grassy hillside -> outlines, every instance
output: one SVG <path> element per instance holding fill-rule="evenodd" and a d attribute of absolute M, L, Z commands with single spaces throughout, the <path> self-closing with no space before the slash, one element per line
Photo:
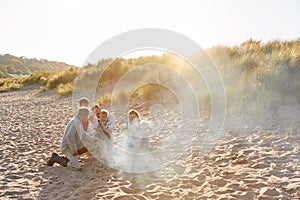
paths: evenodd
<path fill-rule="evenodd" d="M 209 55 L 216 64 L 221 74 L 225 84 L 226 93 L 229 107 L 234 107 L 241 110 L 255 108 L 257 111 L 257 106 L 262 104 L 267 103 L 276 108 L 276 101 L 272 102 L 274 98 L 281 101 L 287 96 L 295 98 L 300 102 L 300 39 L 291 41 L 271 41 L 267 43 L 263 43 L 259 41 L 248 40 L 240 45 L 231 47 L 227 46 L 218 46 L 210 48 L 206 50 Z M 104 71 L 99 82 L 98 89 L 104 88 L 108 85 L 112 85 L 129 70 L 133 69 L 139 65 L 145 64 L 150 62 L 164 64 L 183 73 L 188 73 L 193 74 L 193 72 L 186 72 L 186 63 L 180 59 L 168 54 L 160 56 L 155 56 L 141 57 L 134 59 L 128 59 L 118 58 L 114 60 L 109 59 L 100 61 L 96 66 L 92 65 L 85 66 L 82 70 L 85 71 L 84 77 L 78 77 L 78 82 L 82 81 L 86 85 L 92 84 L 92 80 L 99 80 L 99 70 L 101 65 L 111 63 L 108 68 Z M 68 69 L 50 72 L 41 72 L 35 73 L 26 78 L 8 79 L 0 80 L 0 91 L 6 91 L 12 89 L 17 89 L 27 85 L 35 84 L 43 86 L 48 89 L 57 89 L 61 95 L 68 95 L 72 93 L 74 80 L 77 73 L 78 68 L 70 68 Z M 144 87 L 144 96 L 150 98 L 158 88 L 154 87 Z M 206 107 L 209 107 L 209 94 L 202 93 L 198 96 Z M 132 80 L 146 78 L 146 76 L 154 76 L 140 69 L 140 75 L 132 78 Z M 111 94 L 102 93 L 102 102 L 109 101 Z M 164 74 L 156 74 L 157 80 L 163 80 Z"/>
<path fill-rule="evenodd" d="M 249 40 L 238 46 L 233 47 L 221 46 L 215 47 L 207 50 L 210 56 L 214 59 L 220 70 L 225 83 L 228 113 L 237 118 L 255 122 L 259 122 L 269 120 L 278 112 L 282 105 L 290 105 L 294 102 L 300 104 L 300 39 L 291 41 L 271 41 L 266 43 L 262 43 L 258 41 Z"/>
<path fill-rule="evenodd" d="M 31 74 L 35 72 L 42 71 L 50 71 L 64 69 L 71 67 L 75 67 L 61 62 L 51 61 L 50 61 L 43 59 L 40 60 L 36 59 L 31 59 L 24 57 L 18 57 L 8 54 L 4 54 L 6 55 L 0 55 L 0 78 L 7 77 L 9 77 L 9 74 L 24 74 L 26 75 Z"/>
<path fill-rule="evenodd" d="M 57 89 L 58 93 L 63 96 L 66 96 L 72 94 L 73 86 L 74 79 L 76 78 L 78 68 L 74 67 L 72 67 L 67 69 L 61 70 L 50 71 L 36 72 L 26 77 L 14 78 L 10 78 L 0 79 L 0 92 L 3 92 L 13 90 L 17 90 L 25 86 L 34 85 L 41 86 L 41 92 L 44 91 L 51 89 Z"/>

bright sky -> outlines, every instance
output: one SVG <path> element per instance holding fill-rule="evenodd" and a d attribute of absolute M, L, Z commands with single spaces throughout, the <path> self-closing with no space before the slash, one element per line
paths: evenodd
<path fill-rule="evenodd" d="M 0 40 L 0 54 L 9 54 L 31 58 L 45 59 L 65 62 L 77 66 L 81 66 L 90 53 L 103 42 L 114 36 L 123 32 L 141 28 L 160 28 L 172 30 L 183 34 L 196 42 L 204 48 L 220 44 L 227 45 L 236 45 L 250 38 L 265 41 L 276 39 L 287 40 L 300 38 L 300 0 L 171 0 L 153 0 L 149 1 L 137 0 L 109 0 L 103 1 L 97 0 L 93 1 L 57 0 L 0 0 L 0 19 L 1 23 Z"/>

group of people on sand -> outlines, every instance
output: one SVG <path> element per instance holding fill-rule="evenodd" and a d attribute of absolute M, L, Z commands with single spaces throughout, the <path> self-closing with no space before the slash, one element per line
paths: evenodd
<path fill-rule="evenodd" d="M 105 109 L 101 109 L 101 105 L 95 104 L 90 110 L 89 105 L 89 100 L 84 97 L 79 100 L 79 108 L 75 117 L 72 118 L 68 123 L 64 131 L 61 142 L 60 149 L 64 156 L 60 156 L 56 153 L 52 153 L 51 158 L 47 162 L 47 166 L 52 166 L 57 163 L 65 167 L 70 167 L 77 170 L 81 169 L 78 156 L 88 151 L 87 147 L 83 144 L 94 144 L 95 146 L 102 140 L 108 140 L 111 144 L 113 137 L 113 131 L 115 127 L 115 121 L 113 115 L 106 110 Z M 137 128 L 140 122 L 140 118 L 139 113 L 135 110 L 130 110 L 128 114 L 128 130 Z M 92 131 L 95 134 L 91 134 Z"/>

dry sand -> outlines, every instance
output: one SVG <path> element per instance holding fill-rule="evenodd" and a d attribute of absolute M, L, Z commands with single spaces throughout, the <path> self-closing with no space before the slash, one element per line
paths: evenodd
<path fill-rule="evenodd" d="M 52 167 L 45 166 L 47 160 L 53 151 L 59 152 L 60 139 L 66 124 L 72 115 L 71 98 L 60 98 L 52 93 L 37 94 L 37 90 L 31 89 L 14 92 L 0 93 L 0 119 L 1 123 L 0 130 L 0 199 L 9 199 L 13 198 L 22 199 L 225 199 L 300 199 L 300 165 L 299 161 L 300 155 L 299 148 L 300 140 L 299 129 L 291 129 L 283 123 L 287 121 L 288 113 L 298 111 L 286 105 L 279 109 L 279 113 L 266 127 L 258 126 L 252 128 L 236 129 L 228 129 L 211 153 L 204 158 L 199 158 L 192 148 L 188 151 L 187 155 L 168 167 L 155 172 L 144 174 L 135 174 L 123 173 L 105 166 L 90 155 L 81 156 L 83 167 L 81 171 L 76 171 L 56 165 Z"/>

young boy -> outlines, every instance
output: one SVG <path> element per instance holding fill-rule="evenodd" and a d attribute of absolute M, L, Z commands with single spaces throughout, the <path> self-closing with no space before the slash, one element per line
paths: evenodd
<path fill-rule="evenodd" d="M 47 165 L 52 167 L 55 162 L 56 162 L 64 166 L 72 167 L 75 169 L 79 170 L 80 168 L 80 164 L 77 157 L 80 153 L 81 149 L 85 148 L 83 144 L 83 140 L 85 142 L 98 142 L 99 140 L 100 139 L 87 135 L 87 134 L 82 125 L 82 122 L 88 120 L 89 113 L 89 109 L 85 107 L 80 107 L 77 116 L 76 116 L 70 120 L 64 132 L 64 133 L 61 144 L 61 151 L 67 156 L 65 157 L 61 157 L 57 155 L 59 154 L 53 153 L 51 158 L 48 160 Z"/>
<path fill-rule="evenodd" d="M 100 120 L 100 126 L 102 129 L 104 133 L 108 138 L 108 139 L 112 139 L 112 132 L 114 128 L 115 124 L 114 123 L 114 119 L 113 121 L 108 119 L 109 114 L 107 110 L 102 109 L 101 111 Z M 111 119 L 113 119 L 112 117 Z"/>
<path fill-rule="evenodd" d="M 79 106 L 82 107 L 88 107 L 89 105 L 89 100 L 85 97 L 83 97 L 79 99 Z"/>
<path fill-rule="evenodd" d="M 97 116 L 99 125 L 98 124 L 98 128 L 94 129 L 98 131 L 101 130 L 102 130 L 105 135 L 106 135 L 108 139 L 112 140 L 112 134 L 113 130 L 115 127 L 115 121 L 113 115 L 106 110 L 102 109 L 101 110 L 101 106 L 96 104 L 92 108 L 92 110 L 96 116 Z"/>

